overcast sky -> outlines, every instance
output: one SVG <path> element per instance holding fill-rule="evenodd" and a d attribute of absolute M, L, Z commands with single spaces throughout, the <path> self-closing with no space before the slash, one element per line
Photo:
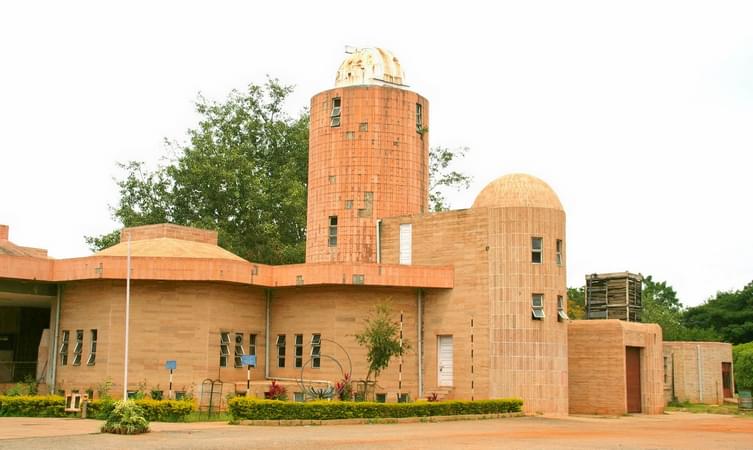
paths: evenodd
<path fill-rule="evenodd" d="M 460 168 L 475 178 L 470 190 L 451 195 L 453 208 L 468 208 L 484 185 L 504 173 L 525 172 L 542 178 L 556 190 L 567 212 L 568 285 L 581 286 L 586 273 L 630 270 L 670 282 L 686 305 L 697 305 L 720 290 L 740 289 L 753 278 L 753 2 L 637 2 L 452 2 L 453 8 L 436 2 L 156 2 L 23 2 L 3 2 L 0 8 L 0 222 L 11 225 L 11 240 L 17 244 L 47 248 L 54 258 L 89 255 L 83 236 L 108 232 L 116 227 L 107 205 L 117 202 L 117 161 L 143 160 L 155 165 L 164 154 L 163 138 L 185 140 L 186 130 L 198 122 L 192 106 L 198 92 L 221 101 L 232 88 L 243 89 L 249 82 L 262 83 L 267 73 L 297 87 L 287 108 L 295 115 L 315 93 L 332 87 L 345 45 L 385 47 L 401 60 L 410 88 L 430 99 L 431 145 L 467 146 L 471 150 Z"/>

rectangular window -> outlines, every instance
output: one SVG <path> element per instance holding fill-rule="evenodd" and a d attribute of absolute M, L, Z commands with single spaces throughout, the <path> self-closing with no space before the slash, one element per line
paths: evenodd
<path fill-rule="evenodd" d="M 278 367 L 283 368 L 285 367 L 285 348 L 286 344 L 285 339 L 285 335 L 278 335 L 276 343 L 277 347 Z"/>
<path fill-rule="evenodd" d="M 418 103 L 416 103 L 416 131 L 421 134 L 424 130 L 423 126 L 423 122 L 422 105 Z"/>
<path fill-rule="evenodd" d="M 337 230 L 338 220 L 337 216 L 329 216 L 328 242 L 330 247 L 333 247 L 337 245 Z"/>
<path fill-rule="evenodd" d="M 664 385 L 668 385 L 670 381 L 670 372 L 671 368 L 669 363 L 670 359 L 667 355 L 663 357 L 664 367 Z"/>
<path fill-rule="evenodd" d="M 566 313 L 564 304 L 564 300 L 563 296 L 557 296 L 558 317 L 558 321 L 564 321 L 569 320 L 569 318 Z"/>
<path fill-rule="evenodd" d="M 68 361 L 69 341 L 69 330 L 62 330 L 62 342 L 59 351 L 60 359 L 62 367 L 63 366 L 67 365 Z"/>
<path fill-rule="evenodd" d="M 83 330 L 76 330 L 76 340 L 74 349 L 73 354 L 73 361 L 72 365 L 77 366 L 81 364 L 82 353 L 83 347 L 83 338 L 84 334 Z"/>
<path fill-rule="evenodd" d="M 562 265 L 562 245 L 563 241 L 559 239 L 557 240 L 556 241 L 556 264 L 558 265 Z"/>
<path fill-rule="evenodd" d="M 532 294 L 532 315 L 533 319 L 537 320 L 541 320 L 545 317 L 544 312 L 544 294 Z"/>
<path fill-rule="evenodd" d="M 295 334 L 295 368 L 301 368 L 303 364 L 303 335 L 299 334 Z"/>
<path fill-rule="evenodd" d="M 256 339 L 257 335 L 255 334 L 249 334 L 249 342 L 248 355 L 256 356 Z M 253 364 L 252 367 L 256 367 L 256 364 Z"/>
<path fill-rule="evenodd" d="M 412 224 L 400 224 L 399 231 L 399 264 L 403 264 L 410 265 L 412 262 Z"/>
<path fill-rule="evenodd" d="M 320 355 L 321 357 L 321 338 L 320 334 L 312 334 L 311 347 L 311 352 L 312 364 L 311 364 L 313 368 L 319 368 L 321 360 Z"/>
<path fill-rule="evenodd" d="M 543 259 L 543 238 L 539 237 L 532 237 L 532 263 L 537 264 L 542 263 Z"/>
<path fill-rule="evenodd" d="M 332 99 L 331 123 L 331 127 L 339 127 L 341 122 L 341 99 L 338 97 Z"/>
<path fill-rule="evenodd" d="M 221 332 L 220 346 L 220 358 L 219 363 L 220 367 L 227 367 L 229 352 L 229 344 L 230 346 L 229 333 L 227 332 Z"/>
<path fill-rule="evenodd" d="M 240 357 L 244 355 L 243 338 L 243 333 L 235 333 L 234 360 L 234 367 L 238 368 L 242 367 L 242 361 Z"/>
<path fill-rule="evenodd" d="M 87 366 L 94 366 L 96 361 L 97 342 L 97 338 L 98 334 L 96 329 L 90 329 L 90 349 L 89 356 L 87 362 Z"/>

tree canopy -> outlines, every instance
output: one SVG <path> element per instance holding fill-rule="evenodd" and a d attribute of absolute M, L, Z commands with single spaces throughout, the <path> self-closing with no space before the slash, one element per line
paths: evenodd
<path fill-rule="evenodd" d="M 188 131 L 188 144 L 181 145 L 173 141 L 165 142 L 172 156 L 164 165 L 150 171 L 143 162 L 132 161 L 118 165 L 126 175 L 117 182 L 120 198 L 112 209 L 113 217 L 125 227 L 161 223 L 169 223 L 218 230 L 219 245 L 248 260 L 270 264 L 303 263 L 305 254 L 309 114 L 305 110 L 293 118 L 285 113 L 282 106 L 294 87 L 284 85 L 275 79 L 268 79 L 264 85 L 250 84 L 244 92 L 233 90 L 223 102 L 210 101 L 200 95 L 195 105 L 200 117 L 198 125 Z M 437 211 L 448 206 L 439 188 L 468 186 L 470 178 L 448 168 L 452 162 L 463 155 L 467 149 L 452 150 L 439 147 L 430 151 L 431 208 Z M 94 252 L 119 243 L 119 230 L 99 236 L 84 237 Z"/>
<path fill-rule="evenodd" d="M 651 275 L 644 277 L 643 281 L 642 302 L 641 322 L 648 323 L 656 323 L 661 326 L 664 341 L 719 341 L 719 336 L 714 331 L 704 327 L 688 327 L 683 322 L 683 316 L 685 309 L 678 297 L 676 291 L 665 281 L 655 281 Z"/>
<path fill-rule="evenodd" d="M 697 328 L 706 328 L 711 329 L 718 333 L 724 341 L 739 344 L 753 341 L 753 281 L 740 290 L 718 292 L 715 297 L 698 306 L 689 308 L 684 317 L 684 322 L 688 327 Z"/>

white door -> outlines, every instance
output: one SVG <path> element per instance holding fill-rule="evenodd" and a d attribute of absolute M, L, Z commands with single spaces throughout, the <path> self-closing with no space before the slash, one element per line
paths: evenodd
<path fill-rule="evenodd" d="M 453 386 L 453 336 L 449 335 L 444 336 L 438 336 L 438 349 L 437 353 L 438 357 L 438 386 Z"/>
<path fill-rule="evenodd" d="M 409 265 L 412 263 L 412 224 L 400 224 L 399 243 L 399 263 Z"/>

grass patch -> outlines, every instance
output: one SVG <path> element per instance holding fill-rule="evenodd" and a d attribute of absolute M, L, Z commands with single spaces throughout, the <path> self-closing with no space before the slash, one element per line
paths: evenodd
<path fill-rule="evenodd" d="M 733 404 L 728 404 L 718 405 L 683 402 L 682 403 L 676 402 L 665 407 L 665 411 L 671 412 L 674 411 L 696 413 L 721 414 L 724 415 L 738 415 L 750 417 L 753 417 L 753 411 L 739 410 L 737 405 Z"/>

